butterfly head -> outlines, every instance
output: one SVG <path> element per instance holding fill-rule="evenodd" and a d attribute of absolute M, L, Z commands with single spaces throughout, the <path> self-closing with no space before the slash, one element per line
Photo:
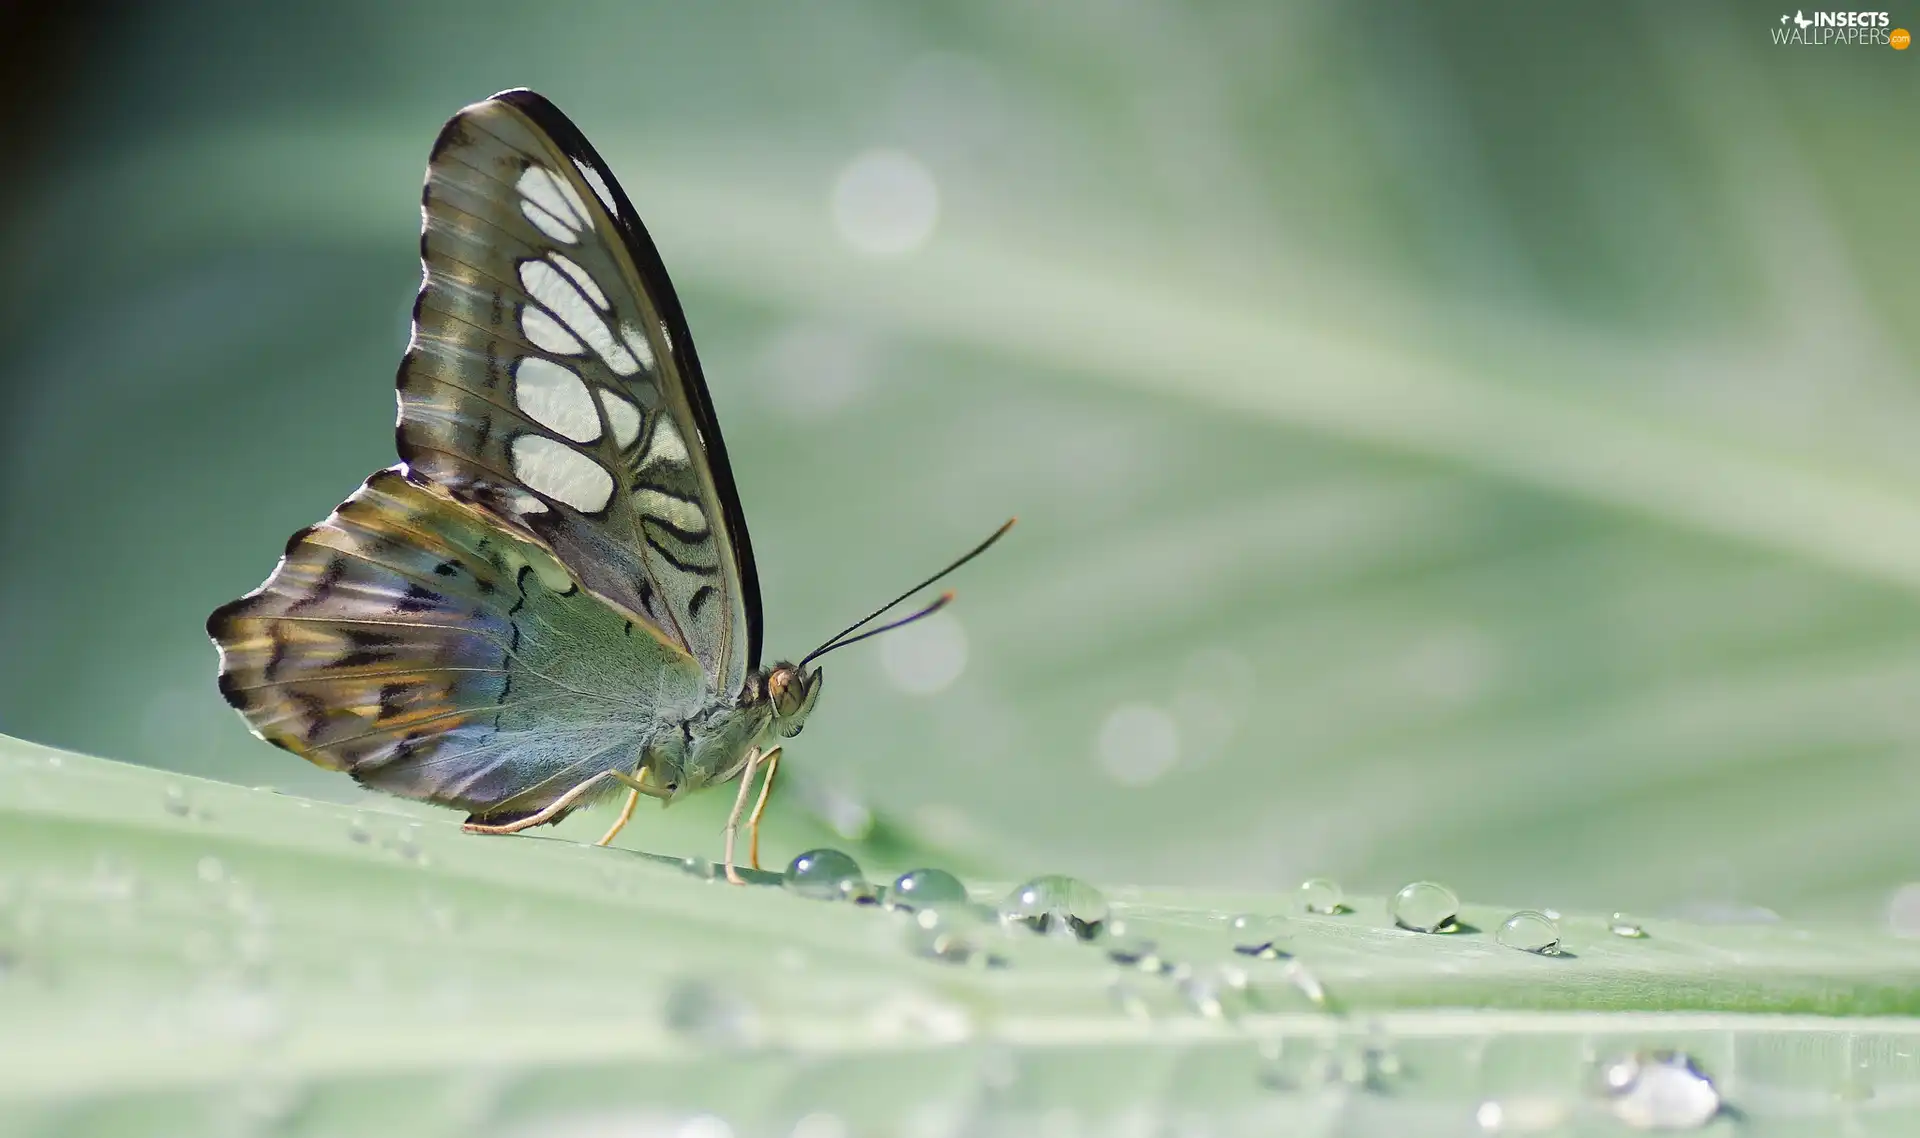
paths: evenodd
<path fill-rule="evenodd" d="M 765 682 L 765 692 L 773 711 L 775 731 L 782 737 L 798 736 L 816 702 L 822 685 L 823 670 L 781 662 L 768 671 Z"/>

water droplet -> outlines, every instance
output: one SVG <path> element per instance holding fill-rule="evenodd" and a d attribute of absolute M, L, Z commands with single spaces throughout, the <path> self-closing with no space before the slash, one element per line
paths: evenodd
<path fill-rule="evenodd" d="M 953 874 L 939 868 L 920 868 L 908 872 L 895 879 L 888 900 L 894 906 L 908 909 L 968 902 L 967 887 Z"/>
<path fill-rule="evenodd" d="M 1187 975 L 1179 979 L 1176 984 L 1183 998 L 1195 1013 L 1209 1019 L 1224 1019 L 1225 1011 L 1218 982 L 1211 976 Z"/>
<path fill-rule="evenodd" d="M 846 893 L 843 882 L 864 883 L 864 876 L 858 864 L 847 854 L 829 847 L 804 852 L 794 858 L 784 874 L 784 885 L 805 897 L 822 900 L 841 899 Z"/>
<path fill-rule="evenodd" d="M 1571 1106 L 1565 1100 L 1545 1097 L 1522 1097 L 1503 1100 L 1487 1100 L 1482 1102 L 1476 1112 L 1476 1121 L 1483 1132 L 1504 1134 L 1541 1134 L 1560 1130 L 1571 1117 Z"/>
<path fill-rule="evenodd" d="M 1701 1128 L 1720 1111 L 1720 1096 L 1709 1077 L 1684 1052 L 1652 1051 L 1619 1056 L 1606 1061 L 1601 1066 L 1602 1084 L 1614 1115 L 1628 1125 L 1640 1130 L 1676 1130 Z"/>
<path fill-rule="evenodd" d="M 1616 912 L 1611 915 L 1609 923 L 1609 932 L 1618 937 L 1633 939 L 1643 939 L 1649 936 L 1642 925 L 1637 921 L 1630 918 L 1624 913 Z"/>
<path fill-rule="evenodd" d="M 198 877 L 203 883 L 216 884 L 226 880 L 226 869 L 218 857 L 206 856 L 199 859 L 196 866 L 196 872 Z"/>
<path fill-rule="evenodd" d="M 1108 957 L 1115 963 L 1149 973 L 1158 973 L 1168 970 L 1168 965 L 1158 952 L 1156 943 L 1151 939 L 1126 933 L 1122 922 L 1115 921 L 1111 923 L 1106 945 Z"/>
<path fill-rule="evenodd" d="M 980 911 L 968 905 L 949 905 L 911 911 L 907 928 L 907 946 L 917 955 L 955 965 L 975 963 L 988 967 L 1004 967 L 1008 962 L 990 951 L 991 940 L 998 931 Z"/>
<path fill-rule="evenodd" d="M 1323 878 L 1314 878 L 1303 882 L 1298 890 L 1300 904 L 1306 912 L 1324 915 L 1335 915 L 1345 912 L 1342 889 L 1336 882 Z"/>
<path fill-rule="evenodd" d="M 1390 1094 L 1405 1069 L 1391 1038 L 1378 1023 L 1369 1025 L 1363 1037 L 1357 1038 L 1348 1033 L 1326 1040 L 1324 1049 L 1310 1066 L 1318 1082 L 1328 1086 L 1347 1086 L 1375 1094 Z"/>
<path fill-rule="evenodd" d="M 1549 955 L 1558 953 L 1561 942 L 1561 935 L 1557 921 L 1543 912 L 1527 910 L 1516 913 L 1506 919 L 1496 934 L 1497 942 L 1507 947 L 1536 954 Z"/>
<path fill-rule="evenodd" d="M 842 878 L 837 885 L 839 899 L 858 905 L 878 906 L 882 902 L 882 891 L 879 887 L 868 882 L 851 878 Z"/>
<path fill-rule="evenodd" d="M 670 1030 L 707 1046 L 726 1048 L 744 1047 L 754 1043 L 759 1031 L 759 1017 L 753 1005 L 741 994 L 703 980 L 683 979 L 672 984 L 666 995 L 662 1017 Z"/>
<path fill-rule="evenodd" d="M 369 844 L 373 838 L 371 832 L 361 819 L 356 818 L 350 821 L 348 829 L 348 837 L 354 844 Z"/>
<path fill-rule="evenodd" d="M 1093 940 L 1100 935 L 1109 915 L 1109 907 L 1103 895 L 1091 885 L 1066 875 L 1044 875 L 1016 887 L 1001 904 L 999 912 L 1002 922 L 1022 924 L 1036 932 L 1044 934 L 1067 931 L 1082 940 Z"/>
<path fill-rule="evenodd" d="M 1278 943 L 1290 936 L 1290 926 L 1286 918 L 1277 915 L 1239 914 L 1228 921 L 1233 939 L 1234 951 L 1242 955 L 1257 956 L 1266 959 L 1276 959 L 1290 955 L 1279 948 Z"/>
<path fill-rule="evenodd" d="M 1413 931 L 1427 933 L 1452 932 L 1457 926 L 1458 898 L 1449 888 L 1433 882 L 1420 881 L 1404 885 L 1389 901 L 1389 913 L 1399 927 Z"/>
<path fill-rule="evenodd" d="M 1325 1008 L 1327 1004 L 1327 994 L 1324 987 L 1316 976 L 1298 960 L 1288 960 L 1283 974 L 1290 984 L 1304 995 L 1315 1007 Z"/>
<path fill-rule="evenodd" d="M 688 875 L 702 879 L 712 879 L 715 873 L 714 866 L 708 859 L 694 854 L 681 859 L 680 866 L 682 872 Z"/>
<path fill-rule="evenodd" d="M 173 785 L 166 789 L 164 799 L 164 808 L 167 813 L 180 817 L 189 817 L 192 813 L 192 804 L 186 791 L 181 786 Z"/>

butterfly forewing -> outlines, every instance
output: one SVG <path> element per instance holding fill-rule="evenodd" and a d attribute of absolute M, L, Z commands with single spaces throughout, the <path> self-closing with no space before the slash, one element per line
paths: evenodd
<path fill-rule="evenodd" d="M 293 537 L 281 562 L 260 589 L 214 612 L 207 627 L 222 651 L 222 693 L 263 738 L 380 789 L 496 817 L 536 811 L 582 780 L 610 767 L 632 770 L 661 707 L 686 706 L 702 699 L 708 681 L 693 659 L 585 591 L 548 548 L 502 529 L 494 519 L 395 469 L 376 474 L 325 521 Z"/>
<path fill-rule="evenodd" d="M 431 156 L 423 200 L 423 279 L 409 349 L 400 370 L 399 450 L 412 472 L 550 548 L 587 590 L 646 621 L 699 662 L 717 693 L 736 694 L 759 659 L 759 600 L 750 549 L 718 429 L 677 302 L 649 240 L 608 170 L 571 124 L 540 96 L 515 90 L 466 108 L 446 125 Z"/>

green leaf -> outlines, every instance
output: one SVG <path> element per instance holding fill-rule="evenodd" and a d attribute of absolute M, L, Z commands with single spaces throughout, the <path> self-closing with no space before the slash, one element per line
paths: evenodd
<path fill-rule="evenodd" d="M 1502 908 L 1468 904 L 1451 935 L 1398 930 L 1378 899 L 1355 899 L 1342 915 L 1304 914 L 1291 896 L 1106 887 L 1113 920 L 1092 943 L 960 920 L 954 941 L 937 942 L 904 912 L 713 882 L 653 856 L 556 837 L 469 837 L 444 815 L 311 801 L 0 740 L 0 1044 L 4 1134 L 862 1134 L 1031 1133 L 1047 1119 L 1076 1133 L 1152 1133 L 1183 1119 L 1209 1133 L 1378 1134 L 1473 1132 L 1485 1102 L 1498 1102 L 1507 1119 L 1578 1131 L 1615 1126 L 1595 1088 L 1594 1061 L 1640 1049 L 1683 1049 L 1717 1082 L 1730 1111 L 1774 1134 L 1899 1133 L 1920 1119 L 1920 944 L 1854 930 L 1647 921 L 1645 939 L 1617 937 L 1598 916 L 1564 916 L 1565 955 L 1540 957 L 1497 944 Z M 1282 958 L 1242 954 L 1229 917 L 1253 914 Z M 976 900 L 1007 888 L 974 882 Z"/>

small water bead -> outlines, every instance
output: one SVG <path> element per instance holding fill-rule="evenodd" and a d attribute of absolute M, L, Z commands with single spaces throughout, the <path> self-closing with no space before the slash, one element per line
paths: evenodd
<path fill-rule="evenodd" d="M 1298 888 L 1300 906 L 1308 913 L 1324 915 L 1335 915 L 1345 912 L 1342 889 L 1335 881 L 1323 878 L 1314 878 L 1304 881 Z"/>
<path fill-rule="evenodd" d="M 1283 974 L 1287 981 L 1316 1007 L 1324 1009 L 1327 1004 L 1327 992 L 1317 976 L 1297 960 L 1288 960 Z"/>
<path fill-rule="evenodd" d="M 1457 927 L 1458 897 L 1445 886 L 1429 881 L 1418 881 L 1403 886 L 1389 901 L 1389 913 L 1399 927 L 1422 933 L 1452 932 Z"/>
<path fill-rule="evenodd" d="M 1502 1134 L 1539 1134 L 1559 1132 L 1571 1117 L 1573 1111 L 1565 1100 L 1548 1097 L 1517 1097 L 1503 1100 L 1487 1100 L 1482 1102 L 1476 1112 L 1476 1121 L 1483 1132 Z"/>
<path fill-rule="evenodd" d="M 1496 934 L 1497 942 L 1507 947 L 1536 954 L 1547 955 L 1558 953 L 1561 943 L 1561 935 L 1557 920 L 1543 912 L 1527 910 L 1516 913 L 1506 919 Z"/>
<path fill-rule="evenodd" d="M 968 902 L 967 887 L 954 875 L 939 868 L 922 868 L 909 871 L 896 879 L 888 896 L 889 903 L 897 907 L 910 909 Z"/>
<path fill-rule="evenodd" d="M 843 878 L 838 882 L 838 899 L 858 905 L 877 906 L 882 903 L 882 891 L 880 887 L 861 879 Z"/>
<path fill-rule="evenodd" d="M 1609 923 L 1609 932 L 1618 937 L 1633 939 L 1645 939 L 1648 935 L 1643 926 L 1623 913 L 1616 912 L 1611 915 Z"/>
<path fill-rule="evenodd" d="M 1221 998 L 1219 986 L 1211 977 L 1189 975 L 1179 979 L 1176 984 L 1184 1000 L 1195 1013 L 1207 1019 L 1222 1019 L 1225 1015 L 1225 1009 Z"/>
<path fill-rule="evenodd" d="M 854 887 L 866 882 L 859 865 L 848 855 L 831 847 L 805 851 L 794 858 L 784 873 L 784 885 L 802 896 L 822 900 L 835 900 L 848 896 Z"/>
<path fill-rule="evenodd" d="M 1001 904 L 999 911 L 1002 922 L 1010 924 L 1019 923 L 1041 934 L 1068 932 L 1082 940 L 1094 940 L 1101 934 L 1109 916 L 1109 906 L 1103 895 L 1091 885 L 1066 875 L 1044 875 L 1016 887 Z"/>
<path fill-rule="evenodd" d="M 168 786 L 165 792 L 164 801 L 164 807 L 167 813 L 180 817 L 189 817 L 192 813 L 192 804 L 185 790 L 181 786 Z"/>
<path fill-rule="evenodd" d="M 1290 935 L 1290 926 L 1286 918 L 1274 915 L 1252 914 L 1241 914 L 1230 918 L 1228 923 L 1233 939 L 1234 951 L 1242 955 L 1257 956 L 1267 959 L 1276 959 L 1290 955 L 1279 948 L 1278 944 Z"/>
<path fill-rule="evenodd" d="M 1617 1056 L 1601 1065 L 1603 1088 L 1614 1116 L 1633 1128 L 1643 1130 L 1686 1130 L 1702 1128 L 1720 1111 L 1721 1099 L 1710 1078 L 1684 1052 L 1654 1051 Z"/>
<path fill-rule="evenodd" d="M 1109 959 L 1115 963 L 1151 974 L 1167 971 L 1170 965 L 1159 955 L 1156 943 L 1151 939 L 1122 932 L 1110 932 L 1105 945 Z M 1112 928 L 1123 929 L 1124 925 L 1120 922 L 1114 922 Z"/>
<path fill-rule="evenodd" d="M 681 871 L 689 876 L 705 880 L 711 880 L 714 876 L 714 865 L 707 859 L 697 855 L 690 855 L 681 859 L 680 864 Z"/>
<path fill-rule="evenodd" d="M 907 944 L 910 951 L 922 957 L 956 965 L 975 963 L 988 967 L 1005 967 L 1008 961 L 991 951 L 990 947 L 997 931 L 986 915 L 969 905 L 949 905 L 912 910 L 908 926 Z"/>

